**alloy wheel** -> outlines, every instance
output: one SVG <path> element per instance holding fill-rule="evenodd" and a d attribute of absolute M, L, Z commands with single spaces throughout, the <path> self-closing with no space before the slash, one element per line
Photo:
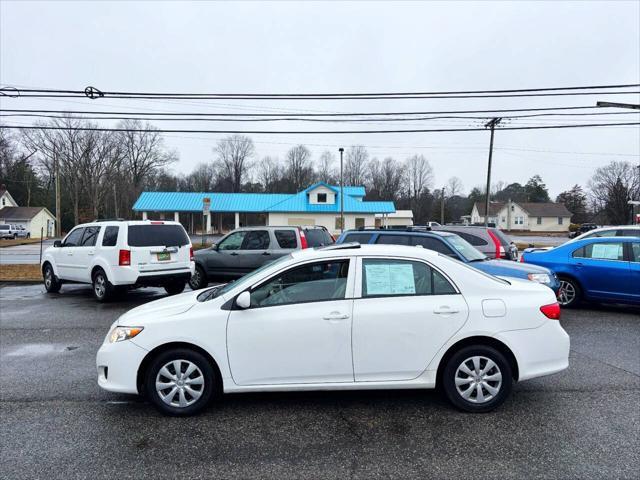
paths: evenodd
<path fill-rule="evenodd" d="M 51 288 L 53 278 L 53 274 L 51 268 L 47 267 L 45 270 L 44 276 L 44 280 L 45 286 L 47 289 Z"/>
<path fill-rule="evenodd" d="M 94 289 L 95 293 L 98 298 L 103 298 L 105 294 L 106 290 L 106 280 L 103 274 L 98 273 L 100 274 L 97 274 L 94 280 Z"/>
<path fill-rule="evenodd" d="M 576 291 L 575 286 L 571 283 L 565 280 L 560 280 L 560 293 L 558 298 L 560 305 L 565 306 L 572 303 L 576 297 Z"/>
<path fill-rule="evenodd" d="M 203 373 L 197 365 L 188 360 L 180 359 L 166 363 L 159 371 L 156 377 L 155 384 L 155 388 L 158 395 L 163 402 L 169 406 L 181 408 L 187 407 L 195 403 L 203 394 L 205 385 Z"/>
<path fill-rule="evenodd" d="M 466 401 L 477 404 L 484 404 L 495 398 L 499 393 L 502 383 L 502 374 L 497 364 L 489 358 L 482 356 L 474 356 L 468 358 L 461 363 L 457 369 L 455 375 L 455 386 L 460 396 Z"/>

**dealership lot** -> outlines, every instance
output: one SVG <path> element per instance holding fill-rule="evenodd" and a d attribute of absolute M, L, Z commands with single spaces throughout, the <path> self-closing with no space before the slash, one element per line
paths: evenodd
<path fill-rule="evenodd" d="M 164 418 L 139 398 L 105 392 L 95 384 L 95 354 L 113 320 L 130 308 L 165 295 L 162 289 L 148 289 L 131 293 L 120 302 L 96 304 L 88 286 L 65 286 L 61 295 L 47 295 L 41 285 L 5 285 L 0 288 L 0 401 L 3 423 L 0 433 L 0 460 L 3 478 L 83 478 L 94 476 L 149 478 L 210 478 L 214 476 L 242 478 L 251 475 L 275 478 L 370 478 L 396 476 L 423 478 L 444 478 L 480 475 L 484 478 L 526 477 L 551 478 L 634 478 L 640 458 L 640 310 L 631 308 L 596 308 L 563 312 L 562 324 L 572 337 L 571 368 L 561 374 L 517 384 L 512 398 L 496 412 L 484 415 L 462 414 L 452 409 L 437 393 L 426 391 L 254 394 L 228 396 L 196 418 Z"/>

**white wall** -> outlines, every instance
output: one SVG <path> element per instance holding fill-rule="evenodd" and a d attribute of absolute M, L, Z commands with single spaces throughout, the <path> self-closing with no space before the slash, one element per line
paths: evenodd
<path fill-rule="evenodd" d="M 24 225 L 30 232 L 31 238 L 40 238 L 41 232 L 42 227 L 44 234 L 45 237 L 51 237 L 55 235 L 55 217 L 49 214 L 47 210 L 43 209 L 36 216 L 32 218 L 28 225 Z M 47 220 L 49 220 L 49 231 L 47 231 Z"/>
<path fill-rule="evenodd" d="M 5 191 L 0 198 L 0 209 L 1 209 L 5 207 L 16 207 L 18 206 L 16 202 L 11 199 L 13 198 L 9 196 L 8 191 Z"/>
<path fill-rule="evenodd" d="M 285 226 L 290 225 L 314 225 L 323 226 L 328 229 L 330 233 L 340 233 L 340 228 L 336 229 L 335 220 L 341 216 L 335 213 L 327 214 L 316 213 L 312 214 L 308 213 L 269 213 L 268 221 L 268 225 L 280 225 Z M 375 214 L 357 214 L 345 213 L 345 229 L 356 229 L 356 218 L 364 218 L 364 227 L 375 227 Z"/>
<path fill-rule="evenodd" d="M 336 195 L 334 191 L 324 186 L 320 186 L 308 192 L 309 200 L 309 204 L 335 204 L 336 200 Z M 318 202 L 317 197 L 318 193 L 323 193 L 327 195 L 327 202 Z"/>
<path fill-rule="evenodd" d="M 555 232 L 559 231 L 568 232 L 570 223 L 570 217 L 563 217 L 563 221 L 562 225 L 558 224 L 558 217 L 541 217 L 541 224 L 537 224 L 538 217 L 530 217 L 529 224 L 529 228 L 531 231 L 546 232 Z"/>

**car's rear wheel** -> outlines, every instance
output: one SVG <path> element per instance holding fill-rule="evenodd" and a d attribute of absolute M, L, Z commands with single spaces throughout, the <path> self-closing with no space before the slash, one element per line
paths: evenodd
<path fill-rule="evenodd" d="M 512 370 L 508 361 L 502 353 L 492 347 L 483 345 L 464 347 L 450 357 L 444 369 L 442 379 L 444 392 L 453 405 L 464 411 L 476 413 L 488 412 L 498 407 L 506 400 L 512 389 Z"/>
<path fill-rule="evenodd" d="M 203 268 L 198 265 L 196 265 L 194 273 L 191 277 L 190 282 L 189 280 L 189 285 L 192 290 L 196 290 L 204 288 L 208 285 L 208 281 L 207 276 Z"/>
<path fill-rule="evenodd" d="M 196 414 L 208 405 L 213 396 L 217 379 L 210 361 L 197 351 L 183 348 L 169 350 L 161 353 L 153 359 L 147 371 L 145 379 L 145 392 L 153 404 L 164 414 L 178 416 L 186 416 Z"/>
<path fill-rule="evenodd" d="M 47 292 L 52 293 L 58 293 L 60 290 L 62 285 L 58 278 L 55 275 L 53 269 L 51 265 L 47 263 L 44 267 L 43 272 L 43 279 L 45 288 Z"/>
<path fill-rule="evenodd" d="M 184 291 L 186 284 L 186 282 L 182 281 L 175 281 L 177 282 L 172 282 L 164 286 L 166 292 L 170 295 L 174 295 L 182 293 Z"/>
<path fill-rule="evenodd" d="M 92 285 L 93 289 L 93 294 L 95 299 L 100 302 L 105 302 L 109 300 L 112 296 L 114 287 L 109 281 L 105 273 L 102 269 L 98 269 L 93 275 L 93 281 Z"/>
<path fill-rule="evenodd" d="M 576 281 L 572 279 L 564 277 L 560 277 L 560 288 L 558 297 L 558 301 L 561 306 L 567 308 L 572 308 L 576 307 L 580 304 L 582 297 L 582 292 L 580 287 Z"/>

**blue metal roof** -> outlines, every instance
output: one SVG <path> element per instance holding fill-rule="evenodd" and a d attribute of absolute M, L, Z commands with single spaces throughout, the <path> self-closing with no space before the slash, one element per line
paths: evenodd
<path fill-rule="evenodd" d="M 211 212 L 290 212 L 325 213 L 340 212 L 340 196 L 337 192 L 335 204 L 309 204 L 307 190 L 294 194 L 237 193 L 191 192 L 143 192 L 133 206 L 133 211 L 182 212 L 202 212 L 203 198 L 207 197 L 211 199 Z M 344 209 L 345 213 L 392 213 L 396 211 L 393 202 L 372 202 L 360 200 L 365 194 L 364 187 L 345 187 Z M 339 187 L 332 187 L 337 189 L 339 193 Z"/>

